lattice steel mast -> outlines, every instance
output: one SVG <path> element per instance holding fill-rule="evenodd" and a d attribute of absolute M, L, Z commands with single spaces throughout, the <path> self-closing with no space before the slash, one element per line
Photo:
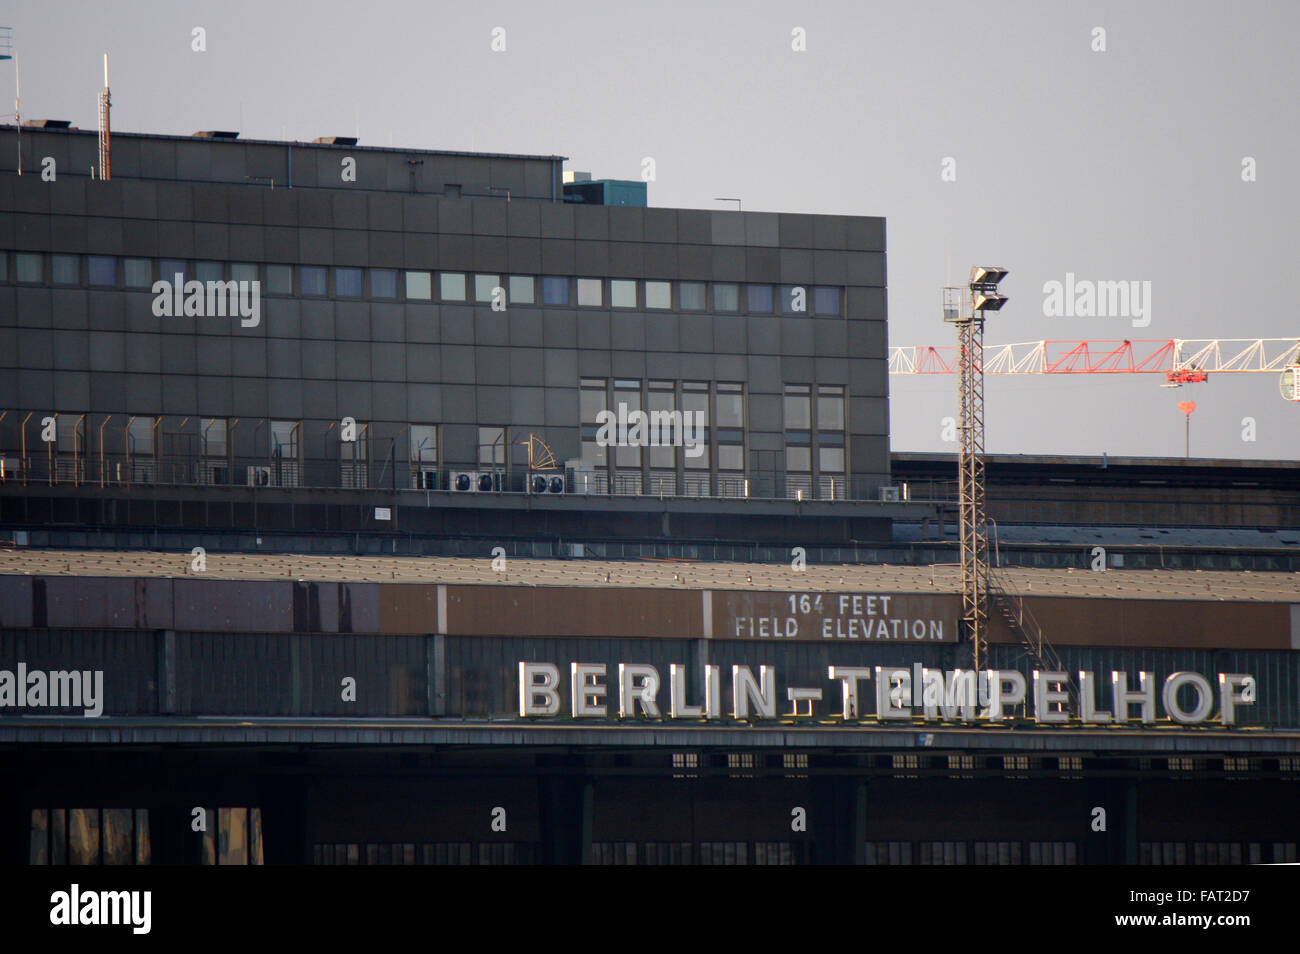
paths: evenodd
<path fill-rule="evenodd" d="M 1002 268 L 976 267 L 972 269 L 968 298 L 966 288 L 950 287 L 944 289 L 944 320 L 956 325 L 958 334 L 959 396 L 959 521 L 963 603 L 963 626 L 972 646 L 972 667 L 977 673 L 987 667 L 990 575 L 984 489 L 984 435 L 983 346 L 984 312 L 999 310 L 1007 300 L 997 293 L 997 285 L 1008 272 Z"/>

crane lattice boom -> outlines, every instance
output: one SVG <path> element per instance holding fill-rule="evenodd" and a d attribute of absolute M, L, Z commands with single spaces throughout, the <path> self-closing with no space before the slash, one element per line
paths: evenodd
<path fill-rule="evenodd" d="M 984 346 L 984 374 L 1082 374 L 1105 373 L 1162 373 L 1171 379 L 1175 377 L 1204 380 L 1203 374 L 1279 372 L 1300 363 L 1300 338 L 1194 339 L 1037 341 Z M 958 348 L 954 346 L 901 346 L 889 348 L 889 373 L 894 374 L 955 374 L 958 367 Z"/>

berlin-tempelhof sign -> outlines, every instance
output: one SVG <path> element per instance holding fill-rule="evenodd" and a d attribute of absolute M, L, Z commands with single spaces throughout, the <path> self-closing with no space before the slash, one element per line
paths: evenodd
<path fill-rule="evenodd" d="M 828 666 L 827 678 L 839 695 L 839 712 L 816 712 L 826 687 L 787 687 L 784 695 L 792 710 L 778 715 L 777 673 L 773 667 L 730 666 L 729 709 L 723 710 L 722 668 L 706 664 L 702 684 L 688 690 L 685 666 L 669 665 L 666 715 L 661 703 L 663 684 L 660 672 L 652 665 L 619 663 L 611 686 L 607 664 L 569 663 L 567 694 L 562 691 L 560 668 L 551 662 L 519 662 L 519 715 L 524 718 L 567 716 L 576 719 L 610 719 L 611 689 L 617 696 L 616 717 L 677 720 L 774 719 L 781 717 L 839 717 L 848 722 L 873 717 L 879 722 L 924 720 L 1003 722 L 1017 706 L 1026 705 L 1028 717 L 1039 725 L 1156 723 L 1158 706 L 1164 717 L 1179 725 L 1196 725 L 1212 721 L 1224 726 L 1236 725 L 1239 707 L 1254 704 L 1258 687 L 1252 674 L 1217 673 L 1217 689 L 1205 675 L 1190 671 L 1173 672 L 1158 686 L 1155 672 L 1139 671 L 1134 687 L 1127 672 L 1111 671 L 1106 691 L 1092 671 L 1077 672 L 1077 711 L 1071 709 L 1070 675 L 1062 671 L 1034 671 L 1030 681 L 1018 670 L 932 670 L 915 663 L 911 668 Z M 875 706 L 870 714 L 863 708 L 864 699 Z M 874 690 L 861 690 L 861 683 L 872 683 Z"/>

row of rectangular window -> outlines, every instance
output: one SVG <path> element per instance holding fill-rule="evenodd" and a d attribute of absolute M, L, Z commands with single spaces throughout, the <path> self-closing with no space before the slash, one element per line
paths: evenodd
<path fill-rule="evenodd" d="M 295 295 L 295 267 L 297 271 L 297 293 L 302 296 L 398 300 L 415 301 L 433 301 L 435 275 L 437 280 L 437 301 L 450 303 L 513 304 L 590 307 L 634 310 L 696 312 L 841 316 L 843 291 L 840 287 L 590 278 L 446 272 L 349 267 L 209 262 L 159 259 L 156 280 L 167 281 L 260 281 L 267 295 Z M 82 255 L 50 254 L 49 283 L 58 286 L 82 286 Z M 84 283 L 94 287 L 119 287 L 117 257 L 86 255 Z M 126 288 L 152 288 L 155 280 L 154 259 L 122 257 L 120 284 Z M 45 254 L 14 252 L 14 281 L 29 284 L 45 284 Z M 8 253 L 0 253 L 0 281 L 8 281 Z"/>

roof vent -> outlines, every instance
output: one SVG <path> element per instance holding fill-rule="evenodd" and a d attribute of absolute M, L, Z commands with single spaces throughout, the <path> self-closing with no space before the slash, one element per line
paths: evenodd
<path fill-rule="evenodd" d="M 71 128 L 71 121 L 50 119 L 37 119 L 23 121 L 22 125 L 25 127 L 55 129 L 67 129 Z"/>
<path fill-rule="evenodd" d="M 238 139 L 239 133 L 235 131 L 210 130 L 208 131 L 199 131 L 192 134 L 196 138 L 232 140 Z"/>
<path fill-rule="evenodd" d="M 322 136 L 314 139 L 314 143 L 321 144 L 352 146 L 357 145 L 358 137 L 336 136 Z"/>

